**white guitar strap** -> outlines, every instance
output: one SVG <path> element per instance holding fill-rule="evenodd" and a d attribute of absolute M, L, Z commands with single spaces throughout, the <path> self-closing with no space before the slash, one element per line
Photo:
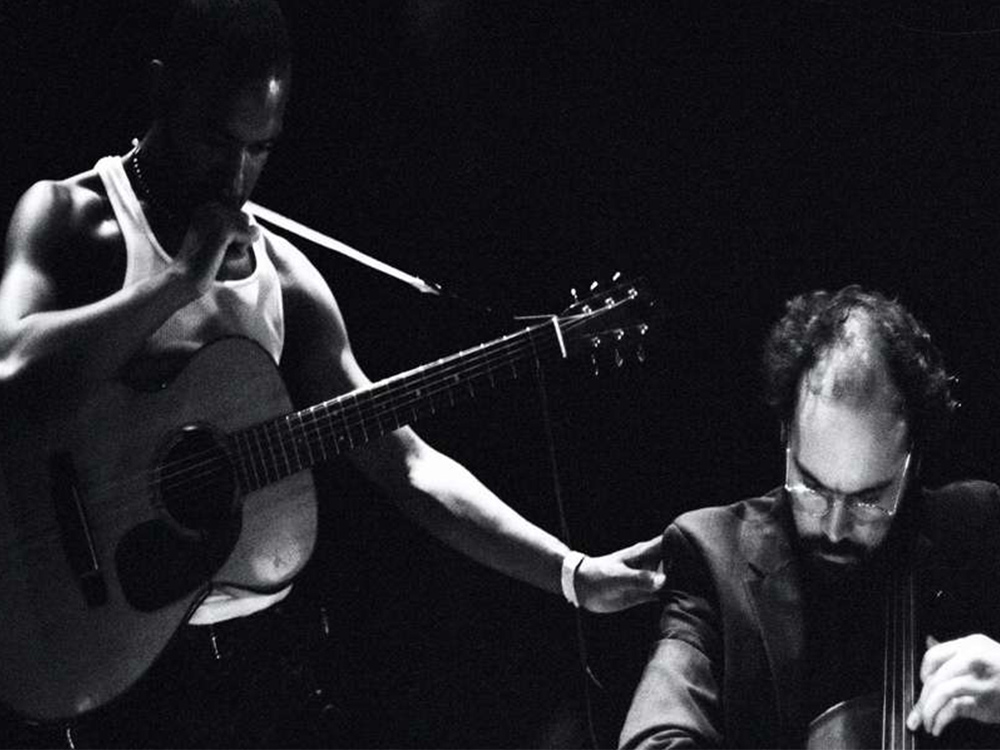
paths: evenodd
<path fill-rule="evenodd" d="M 257 218 L 262 220 L 320 246 L 346 256 L 373 269 L 411 285 L 422 293 L 441 295 L 440 287 L 428 283 L 423 280 L 367 255 L 335 239 L 258 204 L 248 201 L 244 206 L 245 210 Z"/>

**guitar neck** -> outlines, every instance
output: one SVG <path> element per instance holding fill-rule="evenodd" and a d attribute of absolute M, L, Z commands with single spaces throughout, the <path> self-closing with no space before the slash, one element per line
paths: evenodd
<path fill-rule="evenodd" d="M 230 435 L 230 450 L 236 458 L 237 478 L 244 493 L 256 490 L 376 439 L 391 431 L 456 404 L 502 382 L 515 379 L 534 365 L 566 354 L 562 325 L 556 317 L 548 321 L 382 380 L 368 386 L 270 421 L 257 424 Z"/>

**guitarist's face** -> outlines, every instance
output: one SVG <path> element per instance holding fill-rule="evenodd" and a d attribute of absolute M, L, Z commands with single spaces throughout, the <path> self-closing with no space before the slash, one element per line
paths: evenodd
<path fill-rule="evenodd" d="M 177 86 L 163 115 L 174 203 L 188 210 L 207 202 L 218 202 L 238 209 L 247 201 L 283 128 L 283 120 L 290 87 L 290 70 L 284 68 L 250 80 L 234 81 L 225 73 L 224 63 L 208 65 L 201 79 Z"/>
<path fill-rule="evenodd" d="M 789 433 L 786 486 L 796 488 L 790 493 L 794 520 L 802 548 L 810 561 L 828 572 L 837 573 L 855 569 L 870 557 L 887 536 L 908 475 L 908 432 L 905 418 L 899 413 L 897 393 L 891 383 L 877 384 L 864 395 L 846 394 L 831 386 L 832 382 L 819 367 L 803 379 L 799 392 L 799 401 Z"/>

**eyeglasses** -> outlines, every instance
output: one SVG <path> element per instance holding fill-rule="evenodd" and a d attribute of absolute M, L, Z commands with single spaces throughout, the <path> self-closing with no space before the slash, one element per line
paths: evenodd
<path fill-rule="evenodd" d="M 910 462 L 911 452 L 907 453 L 900 472 L 889 486 L 856 494 L 845 494 L 810 487 L 802 482 L 792 483 L 790 479 L 791 456 L 790 446 L 786 446 L 786 458 L 785 489 L 802 512 L 813 517 L 822 518 L 830 513 L 836 500 L 840 498 L 854 519 L 862 523 L 870 523 L 894 516 L 898 508 Z M 886 497 L 891 494 L 893 498 L 891 504 L 886 502 Z M 895 492 L 891 490 L 895 483 Z"/>

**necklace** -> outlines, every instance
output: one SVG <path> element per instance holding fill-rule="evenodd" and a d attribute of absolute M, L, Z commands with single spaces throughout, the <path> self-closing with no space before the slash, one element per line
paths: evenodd
<path fill-rule="evenodd" d="M 172 220 L 176 220 L 176 214 L 161 201 L 154 194 L 150 189 L 143 173 L 140 161 L 141 146 L 138 139 L 133 139 L 134 150 L 131 158 L 128 162 L 131 166 L 131 170 L 134 176 L 142 198 L 153 208 L 158 211 L 166 218 Z"/>

